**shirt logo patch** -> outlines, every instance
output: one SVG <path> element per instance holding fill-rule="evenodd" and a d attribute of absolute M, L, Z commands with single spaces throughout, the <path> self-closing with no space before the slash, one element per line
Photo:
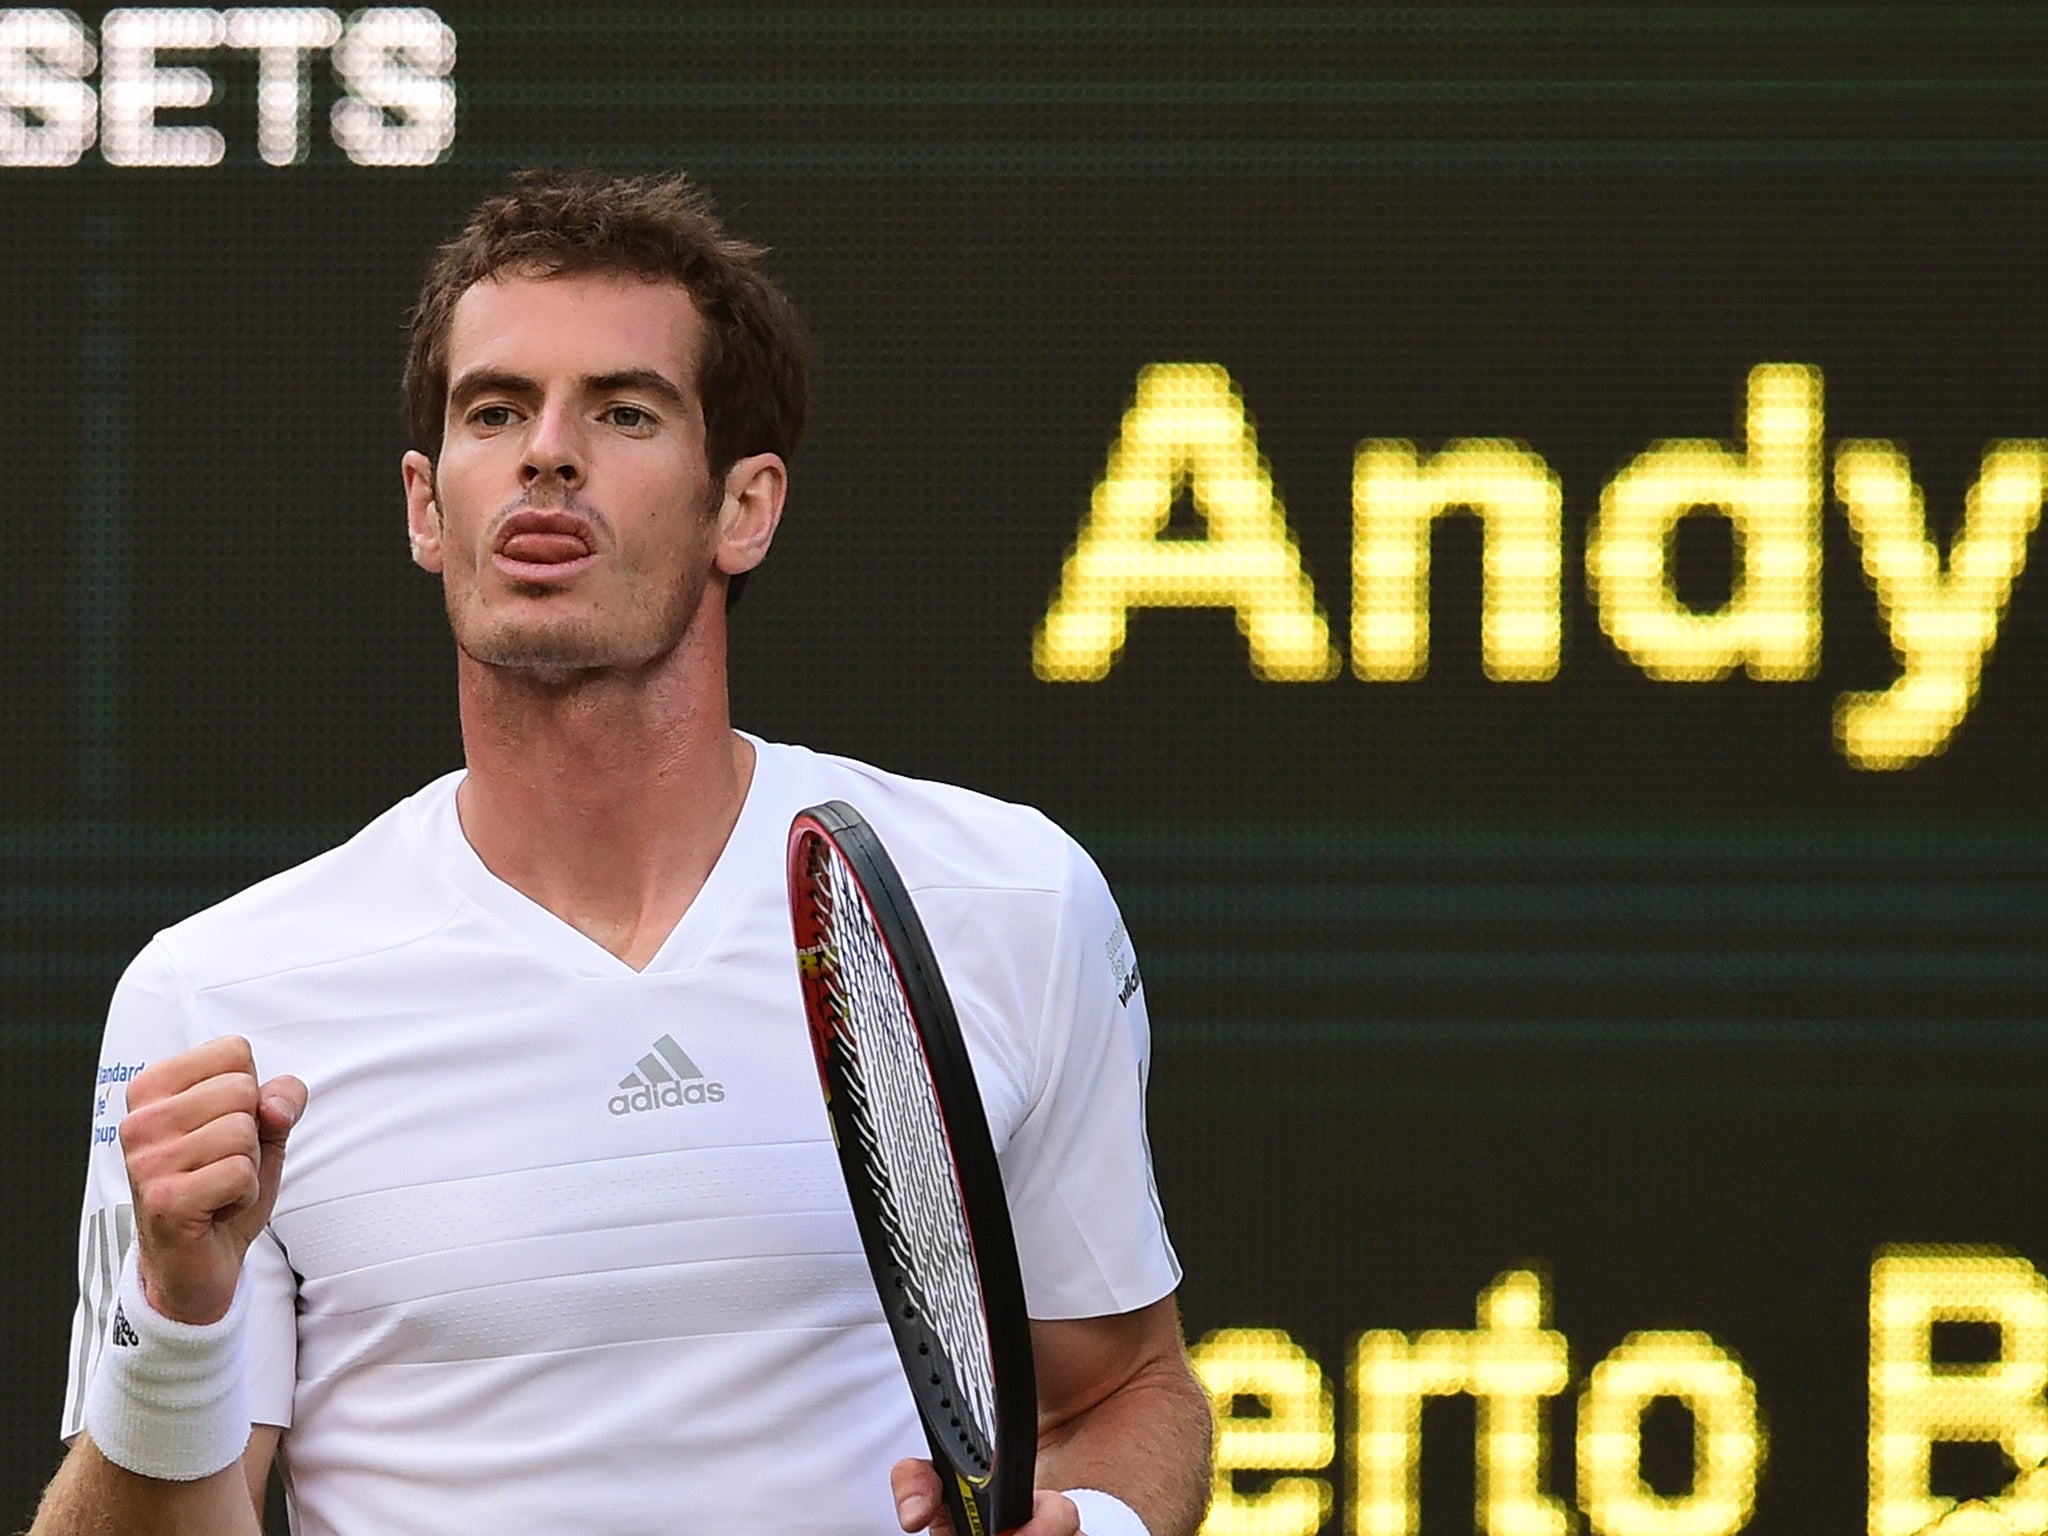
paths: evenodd
<path fill-rule="evenodd" d="M 125 1103 L 125 1085 L 142 1070 L 146 1062 L 116 1063 L 100 1065 L 96 1076 L 93 1133 L 93 1145 L 112 1145 L 117 1139 L 117 1126 L 109 1117 L 113 1114 L 111 1097 L 114 1086 L 121 1086 Z"/>
<path fill-rule="evenodd" d="M 1134 947 L 1124 923 L 1120 917 L 1115 929 L 1105 944 L 1105 951 L 1117 983 L 1119 1003 L 1126 1006 L 1143 984 Z"/>
<path fill-rule="evenodd" d="M 610 1114 L 620 1116 L 659 1109 L 720 1103 L 726 1098 L 723 1083 L 708 1080 L 671 1034 L 664 1034 L 618 1084 L 619 1091 L 607 1101 Z"/>

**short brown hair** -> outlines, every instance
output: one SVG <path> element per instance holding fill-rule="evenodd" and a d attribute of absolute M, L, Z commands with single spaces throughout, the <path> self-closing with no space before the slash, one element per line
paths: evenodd
<path fill-rule="evenodd" d="M 765 249 L 727 234 L 703 191 L 682 175 L 623 178 L 592 170 L 563 173 L 531 169 L 515 175 L 511 189 L 484 202 L 459 237 L 438 249 L 412 316 L 403 394 L 415 446 L 437 461 L 445 430 L 450 325 L 458 300 L 475 283 L 503 272 L 552 276 L 590 272 L 619 273 L 676 281 L 689 293 L 707 322 L 707 341 L 695 381 L 704 416 L 711 473 L 721 477 L 739 458 L 756 453 L 791 454 L 802 432 L 808 401 L 803 337 L 790 302 L 755 266 Z"/>

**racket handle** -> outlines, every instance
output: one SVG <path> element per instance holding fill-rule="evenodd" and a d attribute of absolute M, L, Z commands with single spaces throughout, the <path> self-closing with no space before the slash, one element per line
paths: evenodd
<path fill-rule="evenodd" d="M 938 1438 L 927 1425 L 927 1438 L 932 1454 L 932 1464 L 941 1482 L 944 1501 L 956 1536 L 1008 1536 L 1008 1532 L 995 1532 L 989 1525 L 981 1502 L 972 1487 L 959 1475 L 941 1447 Z"/>

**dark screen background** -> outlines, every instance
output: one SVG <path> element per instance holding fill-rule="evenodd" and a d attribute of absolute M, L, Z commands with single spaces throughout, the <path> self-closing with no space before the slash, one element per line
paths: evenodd
<path fill-rule="evenodd" d="M 1900 442 L 1945 538 L 1992 439 L 2047 435 L 2048 14 L 2036 7 L 1314 9 L 1249 7 L 662 8 L 447 5 L 460 113 L 453 151 L 425 169 L 351 166 L 324 129 L 340 87 L 315 55 L 309 156 L 284 169 L 257 160 L 248 56 L 208 54 L 214 122 L 229 144 L 215 169 L 0 169 L 0 442 L 13 495 L 0 623 L 0 1096 L 12 1254 L 0 1267 L 0 1521 L 26 1518 L 54 1460 L 95 1039 L 113 979 L 151 931 L 331 842 L 461 757 L 439 594 L 407 561 L 398 473 L 403 322 L 429 252 L 509 170 L 531 162 L 693 170 L 795 298 L 815 344 L 814 413 L 782 535 L 736 617 L 733 712 L 744 727 L 1038 804 L 1081 834 L 1112 877 L 1139 945 L 1156 1037 L 1151 1129 L 1193 1336 L 1224 1325 L 1287 1328 L 1338 1385 L 1359 1329 L 1469 1326 L 1477 1291 L 1511 1263 L 1545 1268 L 1577 1384 L 1632 1329 L 1701 1328 L 1743 1358 L 1772 1429 L 1753 1530 L 1857 1529 L 1864 1520 L 1868 1271 L 1883 1243 L 1998 1244 L 2048 1264 L 2041 1116 L 2048 1103 L 2048 822 L 2041 816 L 2048 608 L 2023 574 L 1972 711 L 1945 754 L 1896 773 L 1852 769 L 1830 737 L 1837 694 L 1887 685 L 1898 670 L 1838 502 L 1828 501 L 1820 674 L 1796 683 L 1654 684 L 1601 634 L 1583 579 L 1584 534 L 1604 484 L 1658 438 L 1739 438 L 1745 374 L 1767 360 L 1823 369 L 1827 436 Z M 1220 362 L 1237 381 L 1339 646 L 1349 621 L 1350 462 L 1363 437 L 1522 439 L 1565 485 L 1565 646 L 1555 682 L 1495 685 L 1479 669 L 1477 523 L 1439 523 L 1429 675 L 1411 684 L 1257 682 L 1227 612 L 1140 611 L 1105 682 L 1040 683 L 1029 649 L 1144 364 Z M 1422 1530 L 1472 1528 L 1471 1406 L 1446 1402 L 1426 1416 Z M 1727 597 L 1735 552 L 1726 522 L 1696 516 L 1677 539 L 1679 590 L 1704 609 Z M 1994 1492 L 2011 1473 L 1993 1461 L 1940 1463 L 1956 1495 Z M 1571 1494 L 1571 1394 L 1553 1405 L 1554 1489 Z"/>

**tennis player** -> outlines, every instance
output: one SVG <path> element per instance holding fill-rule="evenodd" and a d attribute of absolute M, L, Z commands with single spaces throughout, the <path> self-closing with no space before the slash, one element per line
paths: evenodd
<path fill-rule="evenodd" d="M 1208 1405 L 1186 1362 L 1173 1297 L 1180 1276 L 1155 1199 L 1142 1116 L 1149 1036 L 1137 964 L 1102 878 L 1081 850 L 1036 812 L 735 732 L 727 714 L 727 608 L 774 538 L 807 396 L 791 309 L 685 181 L 524 175 L 437 255 L 415 314 L 405 388 L 416 447 L 402 463 L 413 559 L 441 580 L 456 647 L 466 770 L 425 786 L 343 846 L 159 934 L 121 980 L 104 1034 L 63 1429 L 72 1446 L 38 1513 L 34 1533 L 254 1533 L 274 1464 L 302 1536 L 446 1536 L 450 1533 L 875 1532 L 945 1529 L 941 1500 L 835 1163 L 804 1020 L 784 887 L 784 838 L 798 808 L 837 797 L 861 809 L 890 848 L 930 930 L 977 1067 L 1014 1214 L 1042 1396 L 1038 1493 L 1029 1536 L 1190 1536 L 1209 1490 Z"/>

